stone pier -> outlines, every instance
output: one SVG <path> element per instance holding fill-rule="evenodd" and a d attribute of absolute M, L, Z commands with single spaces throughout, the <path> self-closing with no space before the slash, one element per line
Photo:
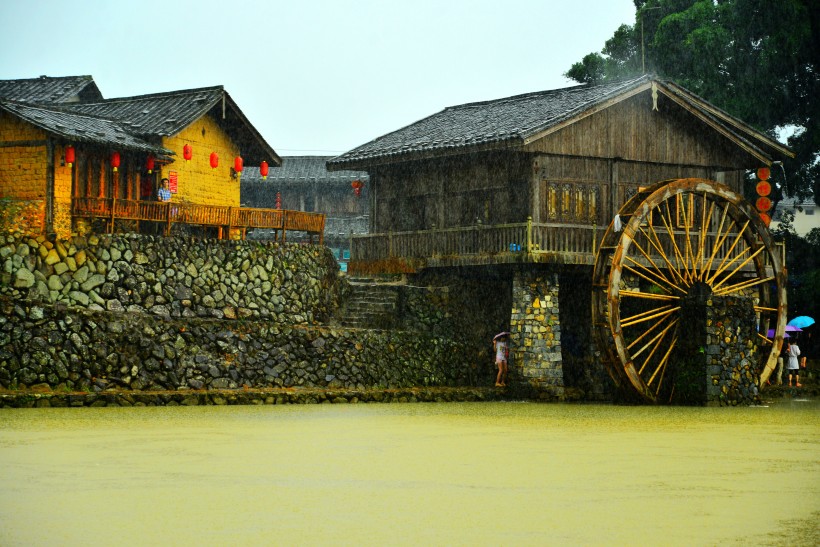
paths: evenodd
<path fill-rule="evenodd" d="M 564 381 L 561 352 L 561 336 L 559 312 L 559 291 L 558 274 L 547 270 L 539 271 L 516 271 L 513 277 L 512 304 L 510 323 L 512 343 L 512 353 L 510 365 L 510 382 L 512 386 L 531 390 L 546 397 L 564 397 Z"/>

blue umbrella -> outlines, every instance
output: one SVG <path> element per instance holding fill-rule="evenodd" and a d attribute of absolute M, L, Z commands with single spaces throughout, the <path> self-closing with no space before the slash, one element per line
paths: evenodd
<path fill-rule="evenodd" d="M 799 316 L 788 322 L 788 326 L 794 326 L 802 329 L 812 325 L 816 322 L 814 319 L 808 316 Z"/>

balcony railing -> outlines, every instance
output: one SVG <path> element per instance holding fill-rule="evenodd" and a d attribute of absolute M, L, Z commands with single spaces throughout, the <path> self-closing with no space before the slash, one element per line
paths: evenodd
<path fill-rule="evenodd" d="M 498 225 L 483 225 L 422 231 L 385 233 L 354 236 L 351 241 L 351 259 L 348 270 L 354 273 L 392 273 L 416 271 L 421 268 L 512 263 L 546 263 L 592 265 L 607 226 L 528 222 Z M 731 241 L 724 241 L 716 250 L 716 259 L 720 260 L 728 254 L 732 254 Z M 674 230 L 678 247 L 682 249 L 689 234 L 682 230 Z M 711 231 L 704 234 L 712 245 L 717 234 Z M 754 265 L 750 263 L 742 269 L 751 271 Z M 670 256 L 673 251 L 671 247 L 663 249 Z"/>
<path fill-rule="evenodd" d="M 351 263 L 354 267 L 361 266 L 363 271 L 399 269 L 415 269 L 409 264 L 446 265 L 516 262 L 526 261 L 539 262 L 553 261 L 562 263 L 593 264 L 597 242 L 603 235 L 605 228 L 592 225 L 583 225 L 548 223 L 529 222 L 498 225 L 484 225 L 409 232 L 399 232 L 353 236 L 351 250 Z"/>
<path fill-rule="evenodd" d="M 200 205 L 188 203 L 143 201 L 108 198 L 74 198 L 72 214 L 76 217 L 107 220 L 109 231 L 113 231 L 114 221 L 121 220 L 147 221 L 164 224 L 166 235 L 170 233 L 172 224 L 180 224 L 218 227 L 221 233 L 223 228 L 240 230 L 243 236 L 248 229 L 267 229 L 276 231 L 277 235 L 281 233 L 281 240 L 285 241 L 287 231 L 297 231 L 309 233 L 312 241 L 313 236 L 319 236 L 319 244 L 323 243 L 323 235 L 325 220 L 325 214 L 275 209 L 260 209 L 220 206 Z"/>

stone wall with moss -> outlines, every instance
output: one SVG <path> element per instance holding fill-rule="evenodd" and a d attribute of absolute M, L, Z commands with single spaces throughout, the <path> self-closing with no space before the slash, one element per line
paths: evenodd
<path fill-rule="evenodd" d="M 410 305 L 406 313 L 421 315 L 408 324 L 440 325 L 436 328 L 383 330 L 337 327 L 335 317 L 347 286 L 329 249 L 320 246 L 131 235 L 91 236 L 59 241 L 36 238 L 4 237 L 0 244 L 0 389 L 99 392 L 114 390 L 150 391 L 304 387 L 333 389 L 404 388 L 415 386 L 469 386 L 477 380 L 469 365 L 474 362 L 474 352 L 447 328 L 433 301 L 432 305 Z"/>

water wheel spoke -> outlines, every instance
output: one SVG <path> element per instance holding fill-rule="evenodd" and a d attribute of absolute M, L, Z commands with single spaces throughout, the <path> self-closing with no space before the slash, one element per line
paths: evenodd
<path fill-rule="evenodd" d="M 653 309 L 633 315 L 627 318 L 621 318 L 621 328 L 630 326 L 660 317 L 669 315 L 680 309 L 680 306 L 672 308 L 668 306 L 664 306 L 661 308 Z"/>
<path fill-rule="evenodd" d="M 725 232 L 722 231 L 728 211 L 728 204 L 724 207 L 724 211 L 716 234 L 715 242 L 713 246 L 710 258 L 705 267 L 703 272 L 709 272 L 720 248 L 732 232 L 737 222 L 733 220 Z"/>
<path fill-rule="evenodd" d="M 686 196 L 685 193 L 680 200 L 683 219 L 685 243 L 685 247 L 684 252 L 686 253 L 685 262 L 687 267 L 687 271 L 690 272 L 690 281 L 697 280 L 696 263 L 693 249 L 692 248 L 690 232 L 690 213 L 694 218 L 694 206 L 691 202 L 689 210 L 686 209 L 686 200 L 682 198 Z M 693 202 L 693 195 L 689 193 L 690 200 L 688 201 Z M 691 264 L 691 270 L 688 268 Z"/>
<path fill-rule="evenodd" d="M 774 341 L 766 336 L 760 333 L 756 333 L 759 338 L 761 338 L 764 342 L 765 343 L 769 345 L 772 345 Z"/>
<path fill-rule="evenodd" d="M 737 233 L 734 241 L 719 265 L 715 273 L 707 281 L 708 284 L 712 284 L 719 274 L 727 268 L 731 264 L 748 252 L 748 248 L 734 257 L 732 257 L 730 263 L 726 264 L 727 260 L 729 260 L 735 248 L 741 239 L 750 222 L 748 219 L 742 229 Z"/>
<path fill-rule="evenodd" d="M 679 296 L 671 295 L 662 295 L 650 293 L 646 293 L 639 291 L 620 291 L 620 298 L 626 297 L 646 299 L 655 300 L 678 300 L 681 298 Z"/>
<path fill-rule="evenodd" d="M 698 248 L 698 267 L 700 271 L 697 275 L 697 280 L 702 282 L 705 271 L 705 257 L 708 227 L 708 219 L 711 220 L 715 206 L 715 202 L 711 202 L 708 214 L 706 212 L 706 206 L 707 200 L 705 192 L 702 198 L 703 200 L 701 226 Z"/>
<path fill-rule="evenodd" d="M 760 248 L 747 258 L 738 266 L 730 273 L 724 277 L 721 281 L 713 286 L 713 291 L 715 291 L 738 272 L 747 264 L 761 253 L 766 247 L 761 246 Z M 748 251 L 749 247 L 745 250 Z"/>
<path fill-rule="evenodd" d="M 669 357 L 677 342 L 677 335 L 672 340 L 668 349 L 653 373 L 649 379 L 646 383 L 647 387 L 651 386 L 658 372 L 665 370 Z M 658 382 L 658 386 L 656 391 L 656 395 L 660 390 L 662 382 L 662 375 Z"/>
<path fill-rule="evenodd" d="M 666 218 L 663 214 L 659 215 L 665 227 L 674 251 L 674 256 L 678 269 L 687 285 L 687 286 L 691 285 L 691 278 L 688 268 L 676 241 L 671 221 L 671 212 L 670 214 L 668 203 L 666 203 Z"/>
<path fill-rule="evenodd" d="M 654 274 L 658 276 L 669 286 L 677 288 L 674 282 L 668 279 L 649 254 L 648 251 L 643 248 L 637 240 L 637 238 L 633 238 L 633 245 L 637 248 L 640 253 L 652 267 L 655 270 Z M 625 257 L 636 264 L 639 264 L 632 258 L 628 256 Z M 640 233 L 649 239 L 645 232 L 641 228 Z M 649 241 L 650 245 L 653 242 Z"/>
<path fill-rule="evenodd" d="M 676 285 L 671 285 L 669 289 L 663 285 L 669 282 L 635 261 L 630 257 L 626 257 L 626 259 L 635 264 L 640 269 L 647 273 L 645 274 L 630 266 L 625 265 L 624 270 L 628 271 L 656 286 L 667 294 L 671 294 L 673 289 L 677 289 Z M 650 275 L 654 275 L 654 279 L 650 277 Z"/>
<path fill-rule="evenodd" d="M 640 343 L 643 339 L 651 334 L 655 331 L 663 326 L 666 321 L 670 320 L 671 316 L 668 316 L 653 324 L 634 340 L 627 345 L 627 349 L 631 351 L 634 346 Z M 633 354 L 632 353 L 633 357 L 639 354 L 642 350 L 637 353 Z M 666 306 L 658 309 L 670 308 L 670 306 Z M 677 323 L 677 317 L 671 320 Z"/>
<path fill-rule="evenodd" d="M 668 268 L 681 283 L 687 286 L 689 285 L 684 278 L 677 267 L 673 265 L 663 249 L 660 239 L 650 222 L 649 227 L 650 232 L 653 237 L 651 237 L 647 234 L 641 228 L 641 232 L 645 235 L 647 239 L 663 259 L 666 264 L 667 264 Z"/>
<path fill-rule="evenodd" d="M 754 306 L 754 310 L 758 312 L 776 312 L 779 311 L 775 308 L 759 306 Z"/>
<path fill-rule="evenodd" d="M 634 360 L 650 347 L 653 348 L 639 371 L 639 375 L 641 373 L 659 346 L 662 340 L 671 328 L 677 325 L 678 320 L 674 319 L 665 327 L 636 352 L 630 357 Z"/>
<path fill-rule="evenodd" d="M 774 280 L 775 276 L 770 276 L 765 278 L 756 278 L 749 280 L 715 291 L 714 295 L 722 296 L 745 289 Z"/>

